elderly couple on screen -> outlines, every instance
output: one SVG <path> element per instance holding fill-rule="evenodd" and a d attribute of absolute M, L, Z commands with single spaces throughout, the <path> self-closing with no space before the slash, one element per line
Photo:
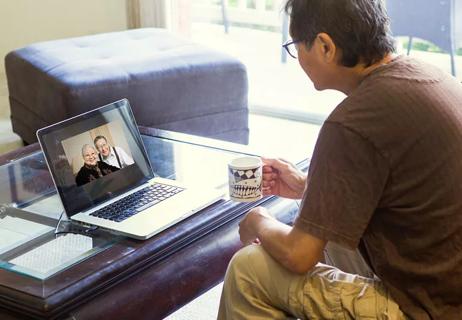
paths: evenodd
<path fill-rule="evenodd" d="M 134 160 L 120 147 L 114 146 L 110 146 L 104 136 L 100 135 L 94 139 L 94 146 L 87 144 L 83 145 L 82 150 L 82 155 L 84 164 L 80 169 L 76 176 L 76 184 L 80 186 L 113 172 L 130 165 L 134 163 Z"/>

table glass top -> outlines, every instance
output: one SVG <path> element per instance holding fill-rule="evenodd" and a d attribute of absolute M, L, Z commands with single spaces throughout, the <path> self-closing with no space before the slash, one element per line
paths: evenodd
<path fill-rule="evenodd" d="M 0 167 L 0 268 L 39 279 L 44 280 L 93 255 L 106 249 L 123 237 L 99 231 L 94 232 L 90 229 L 79 228 L 62 218 L 63 209 L 47 167 L 42 151 L 36 151 L 26 156 L 12 160 Z M 175 179 L 195 189 L 203 186 L 227 189 L 227 162 L 240 155 L 240 151 L 230 151 L 216 146 L 212 147 L 188 142 L 149 136 L 142 137 L 154 171 L 159 177 Z"/>

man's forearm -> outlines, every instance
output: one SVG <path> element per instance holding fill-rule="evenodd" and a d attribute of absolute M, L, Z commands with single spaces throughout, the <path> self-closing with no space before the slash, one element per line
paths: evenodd
<path fill-rule="evenodd" d="M 320 254 L 325 243 L 289 226 L 278 221 L 270 217 L 260 216 L 255 222 L 255 226 L 256 234 L 261 244 L 272 257 L 290 271 L 297 273 L 304 273 L 311 269 L 320 259 Z"/>

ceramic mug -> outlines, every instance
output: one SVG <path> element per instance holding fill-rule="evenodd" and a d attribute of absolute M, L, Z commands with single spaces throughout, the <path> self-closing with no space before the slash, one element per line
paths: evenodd
<path fill-rule="evenodd" d="M 229 188 L 230 199 L 241 202 L 252 202 L 262 198 L 262 160 L 258 157 L 246 156 L 234 159 L 228 164 Z"/>

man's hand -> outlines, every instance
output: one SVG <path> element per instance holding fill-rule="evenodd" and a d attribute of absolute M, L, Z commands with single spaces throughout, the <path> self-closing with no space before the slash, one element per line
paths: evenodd
<path fill-rule="evenodd" d="M 302 198 L 305 189 L 306 181 L 306 175 L 296 168 L 294 165 L 287 161 L 280 159 L 272 159 L 262 158 L 264 166 L 263 167 L 263 195 L 275 195 L 293 199 L 298 199 Z"/>
<path fill-rule="evenodd" d="M 268 212 L 265 208 L 261 207 L 257 207 L 252 209 L 251 209 L 241 221 L 239 224 L 239 233 L 241 242 L 245 245 L 248 245 L 254 243 L 259 244 L 260 242 L 257 236 L 257 229 L 262 219 L 274 219 Z"/>
<path fill-rule="evenodd" d="M 248 212 L 239 225 L 239 229 L 240 239 L 244 245 L 259 244 L 277 261 L 290 271 L 301 274 L 305 273 L 313 267 L 321 259 L 326 242 L 325 240 L 319 239 L 299 229 L 287 225 L 272 217 L 266 209 L 262 207 L 256 207 Z"/>

